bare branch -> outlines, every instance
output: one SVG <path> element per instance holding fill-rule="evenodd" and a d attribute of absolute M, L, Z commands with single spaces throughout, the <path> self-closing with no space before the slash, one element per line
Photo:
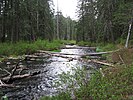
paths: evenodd
<path fill-rule="evenodd" d="M 0 68 L 0 70 L 5 72 L 9 74 L 10 76 L 11 74 L 8 70 Z"/>

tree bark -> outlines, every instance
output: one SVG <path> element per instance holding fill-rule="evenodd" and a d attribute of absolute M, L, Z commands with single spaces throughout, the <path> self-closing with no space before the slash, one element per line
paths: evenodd
<path fill-rule="evenodd" d="M 132 24 L 133 23 L 129 24 L 129 28 L 127 38 L 125 46 L 125 48 L 128 48 L 128 46 L 130 35 L 131 31 L 130 33 L 132 26 Z"/>
<path fill-rule="evenodd" d="M 128 45 L 131 32 L 132 27 L 132 23 L 133 19 L 132 17 L 129 25 L 129 26 L 127 38 L 125 46 L 125 48 L 128 48 Z M 132 11 L 132 16 L 133 14 L 133 9 Z"/>

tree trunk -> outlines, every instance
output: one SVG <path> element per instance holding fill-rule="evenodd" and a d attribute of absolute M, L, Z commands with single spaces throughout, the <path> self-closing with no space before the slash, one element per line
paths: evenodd
<path fill-rule="evenodd" d="M 131 19 L 131 24 L 129 24 L 129 28 L 127 38 L 125 46 L 125 48 L 128 48 L 128 46 L 130 35 L 131 31 L 130 33 L 132 26 L 132 21 Z"/>

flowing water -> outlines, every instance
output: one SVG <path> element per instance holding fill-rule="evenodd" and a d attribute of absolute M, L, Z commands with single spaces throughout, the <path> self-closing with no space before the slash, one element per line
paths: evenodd
<path fill-rule="evenodd" d="M 28 73 L 36 71 L 40 71 L 42 72 L 38 75 L 20 80 L 17 80 L 13 82 L 13 84 L 18 87 L 9 88 L 5 87 L 4 88 L 0 88 L 0 92 L 1 91 L 3 92 L 1 93 L 3 96 L 7 96 L 9 100 L 37 100 L 42 96 L 50 96 L 58 94 L 58 89 L 54 87 L 53 86 L 54 80 L 58 78 L 58 75 L 62 73 L 63 72 L 71 71 L 72 66 L 73 67 L 81 66 L 92 67 L 90 66 L 96 67 L 96 65 L 94 64 L 89 63 L 77 60 L 78 59 L 69 60 L 68 58 L 52 56 L 46 54 L 41 56 L 41 55 L 35 60 L 28 60 L 21 62 L 22 67 L 23 66 L 25 66 L 29 69 L 24 72 L 27 73 Z M 71 55 L 67 55 L 64 56 L 70 57 L 79 58 L 79 56 L 72 55 L 71 54 L 85 54 L 87 53 L 94 52 L 93 50 L 87 49 L 61 49 L 61 53 L 62 53 L 70 54 Z M 10 62 L 11 64 L 16 61 L 14 60 L 9 60 L 5 62 L 5 63 Z M 4 66 L 5 68 L 5 65 L 3 62 L 0 66 Z M 6 65 L 6 67 L 10 67 L 8 66 Z"/>

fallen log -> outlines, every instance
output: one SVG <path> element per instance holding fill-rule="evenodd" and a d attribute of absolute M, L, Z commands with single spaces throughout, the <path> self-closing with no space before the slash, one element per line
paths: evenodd
<path fill-rule="evenodd" d="M 110 63 L 100 61 L 96 60 L 91 60 L 92 62 L 103 65 L 108 66 L 114 67 L 114 65 Z"/>
<path fill-rule="evenodd" d="M 89 56 L 98 56 L 104 54 L 109 54 L 114 52 L 115 51 L 103 52 L 96 52 L 84 54 L 71 54 L 58 52 L 54 52 L 46 51 L 38 50 L 39 53 L 44 53 L 50 55 L 54 54 L 65 55 L 73 55 L 82 57 Z"/>
<path fill-rule="evenodd" d="M 35 61 L 39 59 L 48 58 L 49 56 L 48 54 L 47 57 L 45 53 L 35 53 L 31 55 L 25 55 L 25 61 L 28 61 L 26 60 L 31 61 Z"/>
<path fill-rule="evenodd" d="M 87 49 L 96 50 L 96 47 L 84 47 L 72 46 L 67 47 L 66 45 L 66 47 L 62 47 L 59 49 Z"/>
<path fill-rule="evenodd" d="M 0 82 L 0 87 L 17 87 L 12 84 L 5 84 L 1 79 Z"/>
<path fill-rule="evenodd" d="M 44 51 L 40 50 L 42 51 L 38 50 L 42 53 L 45 53 L 51 55 L 51 56 L 55 56 L 65 58 L 67 58 L 69 61 L 74 60 L 78 60 L 83 61 L 83 59 L 81 58 L 72 57 L 64 56 L 64 53 L 58 53 L 46 51 Z M 112 64 L 108 63 L 96 60 L 92 59 L 94 60 L 87 60 L 87 62 L 92 62 L 103 65 L 108 66 L 115 66 Z M 80 55 L 82 57 L 86 55 L 86 56 L 91 55 L 97 55 L 95 54 L 99 55 L 111 53 L 115 52 L 117 51 L 110 51 L 108 52 L 103 52 L 93 53 L 82 55 Z M 71 54 L 74 55 L 76 54 Z M 78 56 L 79 56 L 79 55 L 75 55 Z M 71 55 L 70 53 L 69 55 Z M 62 56 L 62 54 L 63 54 L 63 55 Z M 69 59 L 70 59 L 71 60 L 69 60 Z"/>
<path fill-rule="evenodd" d="M 41 72 L 42 71 L 37 71 L 32 73 L 21 75 L 16 75 L 12 76 L 12 80 L 9 81 L 12 81 L 17 80 L 29 77 L 40 74 Z M 6 83 L 10 78 L 10 76 L 6 76 L 8 77 L 5 77 L 1 79 L 0 80 Z"/>
<path fill-rule="evenodd" d="M 67 55 L 60 54 L 56 53 L 58 54 L 52 52 L 46 51 L 41 51 L 41 53 L 47 54 L 47 55 L 52 56 L 60 57 L 68 59 L 70 61 L 75 60 L 79 60 L 79 58 L 66 56 Z M 41 54 L 41 55 L 42 55 L 43 54 Z"/>
<path fill-rule="evenodd" d="M 9 76 L 9 80 L 8 78 L 7 83 L 9 83 L 12 79 L 12 78 L 15 73 L 20 62 L 21 61 L 19 61 L 14 68 Z"/>

